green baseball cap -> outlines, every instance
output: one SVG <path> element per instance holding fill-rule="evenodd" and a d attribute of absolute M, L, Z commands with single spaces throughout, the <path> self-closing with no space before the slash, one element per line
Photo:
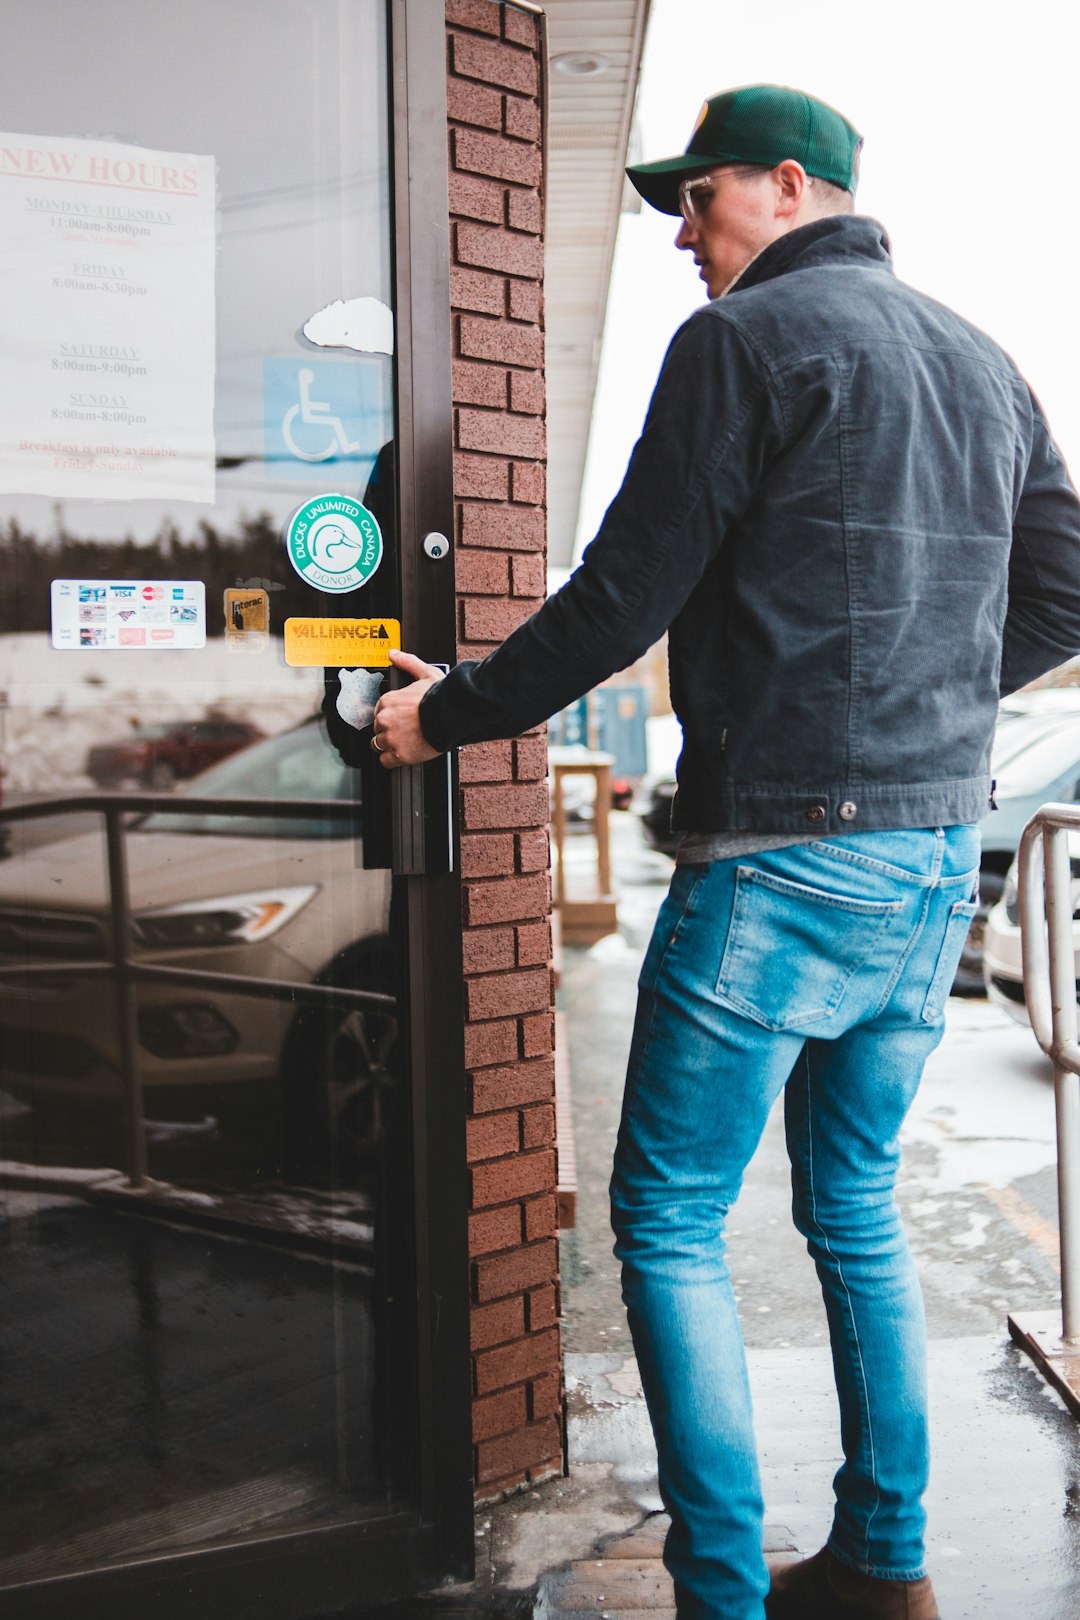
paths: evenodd
<path fill-rule="evenodd" d="M 751 85 L 721 92 L 704 102 L 685 152 L 675 157 L 628 167 L 626 173 L 644 200 L 664 214 L 679 214 L 679 184 L 685 179 L 721 163 L 736 162 L 772 167 L 789 158 L 799 161 L 807 173 L 855 193 L 862 136 L 837 110 L 797 89 L 773 85 Z"/>

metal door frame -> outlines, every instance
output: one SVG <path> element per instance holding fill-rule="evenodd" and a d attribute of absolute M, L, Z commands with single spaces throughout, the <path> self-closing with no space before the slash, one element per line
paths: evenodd
<path fill-rule="evenodd" d="M 444 875 L 404 877 L 408 960 L 407 983 L 412 1116 L 415 1440 L 418 1478 L 417 1509 L 325 1529 L 251 1539 L 244 1543 L 134 1561 L 128 1564 L 30 1584 L 7 1594 L 9 1620 L 68 1620 L 76 1609 L 89 1620 L 143 1620 L 148 1611 L 169 1620 L 304 1620 L 359 1611 L 446 1578 L 469 1579 L 474 1570 L 461 903 L 456 819 L 454 871 Z M 434 564 L 422 554 L 421 539 L 430 529 L 453 535 L 453 492 L 445 32 L 444 0 L 387 0 L 389 47 L 400 551 L 403 643 L 434 662 L 453 663 L 456 653 L 454 568 L 449 558 Z M 457 803 L 455 766 L 450 802 Z"/>

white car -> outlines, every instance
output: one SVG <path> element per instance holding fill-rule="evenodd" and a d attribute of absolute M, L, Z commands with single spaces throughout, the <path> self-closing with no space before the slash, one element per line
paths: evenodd
<path fill-rule="evenodd" d="M 983 945 L 983 972 L 988 998 L 1021 1024 L 1030 1025 L 1024 994 L 1017 874 L 1017 863 L 1015 859 L 1008 872 L 1002 897 L 987 915 Z M 1072 874 L 1073 946 L 1077 980 L 1080 985 L 1080 919 L 1076 916 L 1080 908 L 1080 834 L 1069 834 L 1070 863 Z"/>

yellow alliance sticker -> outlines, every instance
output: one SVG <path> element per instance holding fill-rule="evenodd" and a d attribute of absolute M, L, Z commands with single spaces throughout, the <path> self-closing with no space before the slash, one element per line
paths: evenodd
<path fill-rule="evenodd" d="M 401 622 L 391 618 L 365 619 L 339 618 L 292 618 L 284 620 L 284 648 L 286 664 L 293 667 L 389 667 L 389 650 L 401 648 Z"/>

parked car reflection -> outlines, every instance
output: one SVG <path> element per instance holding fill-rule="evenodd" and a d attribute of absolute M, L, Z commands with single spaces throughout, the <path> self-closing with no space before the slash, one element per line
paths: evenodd
<path fill-rule="evenodd" d="M 389 939 L 390 873 L 362 868 L 357 820 L 169 813 L 152 813 L 130 828 L 126 839 L 135 946 L 141 959 L 280 982 L 307 983 L 393 993 Z M 372 1158 L 383 1133 L 399 1021 L 391 1009 L 361 1011 L 344 1003 L 305 1007 L 284 991 L 275 997 L 166 984 L 138 987 L 138 1056 L 146 1118 L 159 1123 L 252 1122 L 277 1132 L 282 1170 L 311 1180 L 344 1153 L 354 1162 Z M 0 868 L 0 1056 L 4 1090 L 34 1108 L 38 1144 L 64 1132 L 65 1117 L 89 1108 L 117 1112 L 122 1094 L 117 1016 L 111 981 L 81 979 L 62 972 L 29 981 L 3 973 L 3 961 L 95 961 L 107 957 L 110 921 L 101 835 L 88 834 L 30 851 Z M 199 797 L 354 800 L 360 776 L 341 762 L 321 722 L 314 720 L 235 755 L 192 781 L 189 791 Z"/>
<path fill-rule="evenodd" d="M 213 716 L 205 720 L 164 722 L 137 727 L 126 737 L 92 746 L 87 755 L 85 771 L 98 786 L 106 790 L 131 784 L 159 790 L 170 788 L 176 780 L 190 778 L 263 737 L 263 731 L 249 722 Z"/>

